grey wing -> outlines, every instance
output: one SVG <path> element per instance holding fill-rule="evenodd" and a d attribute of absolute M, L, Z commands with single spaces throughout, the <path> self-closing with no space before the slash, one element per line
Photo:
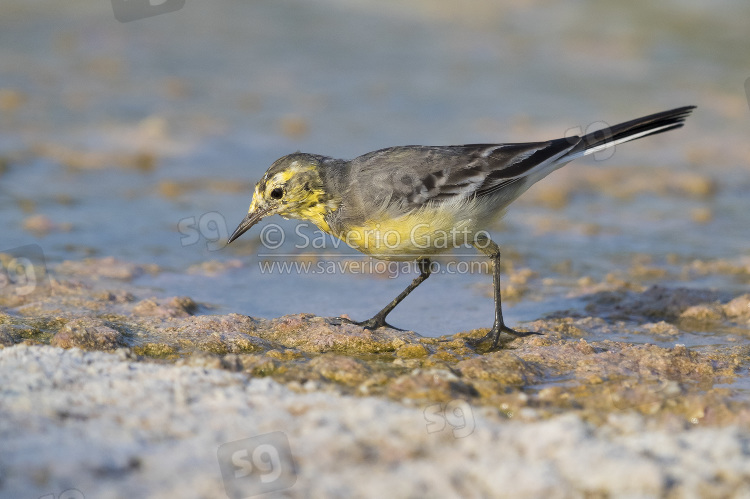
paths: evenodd
<path fill-rule="evenodd" d="M 564 163 L 560 161 L 580 140 L 579 136 L 564 139 L 533 143 L 479 144 L 452 146 L 407 146 L 390 148 L 367 154 L 353 160 L 350 181 L 361 192 L 366 191 L 371 200 L 378 204 L 399 204 L 404 208 L 418 207 L 430 201 L 441 202 L 474 196 L 483 196 L 495 193 L 510 183 L 531 176 L 535 182 Z"/>

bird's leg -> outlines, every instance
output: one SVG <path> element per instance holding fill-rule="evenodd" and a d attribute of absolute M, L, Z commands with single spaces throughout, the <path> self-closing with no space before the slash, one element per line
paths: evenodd
<path fill-rule="evenodd" d="M 362 326 L 368 329 L 376 329 L 382 327 L 387 327 L 397 329 L 390 325 L 385 320 L 386 316 L 421 283 L 428 278 L 431 272 L 431 262 L 429 258 L 422 258 L 417 261 L 420 269 L 420 275 L 413 280 L 399 295 L 379 312 L 369 320 L 360 322 L 350 321 L 355 324 Z M 337 318 L 336 321 L 341 321 L 341 318 Z"/>
<path fill-rule="evenodd" d="M 492 345 L 491 349 L 496 349 L 501 342 L 504 344 L 509 342 L 516 338 L 540 333 L 528 332 L 519 332 L 512 329 L 505 325 L 502 312 L 501 297 L 500 264 L 500 248 L 487 236 L 483 234 L 479 234 L 474 241 L 473 246 L 489 257 L 492 262 L 493 268 L 493 278 L 495 309 L 495 315 L 493 327 L 485 336 L 471 343 L 478 345 L 488 340 L 492 339 Z"/>

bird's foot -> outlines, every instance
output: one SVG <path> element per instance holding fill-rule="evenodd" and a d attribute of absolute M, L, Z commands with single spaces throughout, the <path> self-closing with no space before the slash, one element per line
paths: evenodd
<path fill-rule="evenodd" d="M 533 335 L 540 335 L 543 333 L 533 332 L 520 332 L 510 328 L 502 324 L 498 325 L 496 324 L 486 335 L 478 339 L 471 339 L 466 342 L 473 346 L 478 346 L 492 339 L 492 343 L 489 352 L 503 347 L 514 340 L 518 338 Z"/>
<path fill-rule="evenodd" d="M 405 331 L 395 327 L 387 323 L 383 317 L 377 315 L 372 318 L 365 321 L 356 321 L 343 317 L 336 317 L 329 320 L 329 323 L 333 325 L 341 325 L 345 323 L 357 325 L 367 329 L 373 330 L 384 327 L 400 331 Z"/>
<path fill-rule="evenodd" d="M 346 317 L 334 317 L 328 319 L 328 323 L 332 325 L 339 326 L 345 324 L 357 324 L 357 322 L 353 320 Z"/>

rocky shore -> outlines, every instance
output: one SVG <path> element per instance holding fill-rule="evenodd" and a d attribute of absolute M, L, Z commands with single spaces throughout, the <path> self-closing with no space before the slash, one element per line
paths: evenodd
<path fill-rule="evenodd" d="M 288 497 L 417 496 L 571 497 L 734 496 L 750 493 L 750 401 L 747 396 L 745 331 L 750 320 L 750 294 L 724 298 L 710 291 L 652 286 L 644 291 L 621 289 L 591 294 L 586 315 L 562 313 L 522 325 L 541 334 L 516 340 L 503 350 L 488 353 L 466 341 L 484 334 L 484 329 L 435 338 L 389 329 L 372 331 L 305 313 L 264 320 L 237 314 L 215 315 L 189 297 L 159 296 L 137 285 L 137 276 L 160 269 L 106 258 L 61 263 L 30 294 L 8 284 L 0 296 L 0 497 L 128 497 L 244 497 L 271 490 Z M 661 346 L 688 324 L 731 331 L 714 347 Z M 276 460 L 252 453 L 260 444 L 275 451 Z M 637 342 L 599 338 L 625 336 L 642 338 Z M 263 483 L 264 465 L 274 479 Z"/>

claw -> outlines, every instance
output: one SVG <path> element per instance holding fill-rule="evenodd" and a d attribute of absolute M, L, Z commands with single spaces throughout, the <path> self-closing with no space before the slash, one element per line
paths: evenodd
<path fill-rule="evenodd" d="M 355 323 L 367 329 L 373 330 L 378 329 L 383 327 L 392 329 L 400 331 L 404 331 L 404 330 L 393 326 L 388 323 L 383 319 L 376 316 L 368 320 Z"/>
<path fill-rule="evenodd" d="M 519 332 L 504 325 L 495 326 L 484 336 L 478 339 L 469 340 L 466 342 L 473 346 L 478 346 L 487 341 L 492 339 L 492 345 L 488 351 L 492 351 L 504 346 L 518 338 L 533 335 L 543 335 L 540 333 L 531 331 L 525 332 Z"/>
<path fill-rule="evenodd" d="M 337 317 L 329 319 L 329 323 L 333 325 L 341 325 L 345 323 L 357 325 L 370 330 L 375 330 L 383 327 L 401 331 L 405 331 L 405 330 L 392 326 L 383 319 L 377 316 L 365 321 L 356 321 L 342 317 Z"/>
<path fill-rule="evenodd" d="M 352 324 L 358 324 L 358 323 L 348 318 L 342 317 L 334 317 L 328 319 L 328 323 L 332 325 L 339 326 L 345 323 Z"/>

